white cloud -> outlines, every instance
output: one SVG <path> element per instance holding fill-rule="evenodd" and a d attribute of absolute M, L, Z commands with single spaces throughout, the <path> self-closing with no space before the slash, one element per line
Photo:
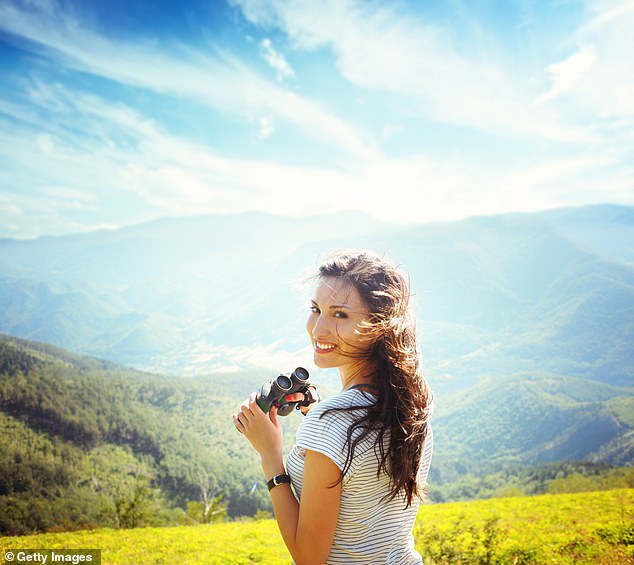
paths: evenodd
<path fill-rule="evenodd" d="M 275 50 L 270 39 L 266 38 L 260 42 L 261 51 L 264 58 L 267 62 L 276 72 L 278 80 L 295 77 L 295 74 L 293 70 L 282 54 Z"/>
<path fill-rule="evenodd" d="M 536 101 L 544 106 L 554 107 L 568 120 L 593 130 L 596 135 L 595 141 L 587 145 L 589 152 L 588 162 L 594 162 L 595 158 L 611 160 L 615 163 L 615 170 L 602 178 L 593 179 L 594 190 L 583 173 L 578 175 L 574 184 L 581 200 L 581 192 L 585 190 L 588 194 L 587 199 L 598 200 L 600 196 L 622 202 L 631 202 L 634 195 L 634 184 L 631 173 L 632 167 L 632 145 L 634 141 L 634 39 L 634 0 L 615 2 L 600 0 L 586 3 L 591 18 L 580 26 L 572 39 L 573 47 L 571 54 L 563 60 L 545 67 L 552 80 L 552 88 Z M 618 174 L 617 164 L 623 174 Z"/>
<path fill-rule="evenodd" d="M 266 117 L 262 117 L 259 121 L 259 127 L 260 125 L 259 134 L 260 139 L 266 139 L 272 135 L 275 130 L 274 124 L 272 120 Z"/>
<path fill-rule="evenodd" d="M 169 94 L 193 100 L 238 117 L 265 112 L 282 120 L 288 121 L 301 128 L 304 134 L 353 155 L 366 155 L 369 151 L 364 138 L 351 124 L 327 111 L 318 103 L 287 90 L 265 79 L 232 55 L 219 51 L 215 57 L 180 45 L 162 45 L 148 40 L 132 42 L 112 40 L 93 31 L 88 24 L 67 15 L 52 2 L 47 10 L 23 9 L 9 2 L 2 2 L 0 6 L 0 28 L 8 34 L 33 42 L 36 50 L 67 67 L 91 73 L 127 85 L 146 88 L 161 94 Z"/>
<path fill-rule="evenodd" d="M 634 0 L 615 2 L 601 0 L 587 2 L 590 19 L 577 30 L 574 38 L 575 46 L 573 52 L 564 60 L 547 65 L 546 70 L 552 82 L 551 89 L 536 99 L 537 104 L 558 103 L 560 113 L 569 115 L 569 119 L 590 124 L 593 129 L 602 133 L 604 143 L 609 146 L 629 145 L 634 124 L 634 36 Z"/>
<path fill-rule="evenodd" d="M 101 207 L 107 199 L 136 195 L 159 215 L 184 215 L 211 212 L 239 212 L 251 209 L 284 214 L 326 213 L 354 208 L 385 218 L 397 217 L 408 219 L 432 218 L 435 213 L 456 214 L 457 207 L 446 205 L 444 191 L 452 190 L 465 179 L 452 168 L 448 169 L 423 156 L 404 159 L 389 159 L 376 155 L 371 159 L 353 162 L 337 168 L 298 166 L 260 160 L 228 158 L 217 155 L 212 148 L 171 135 L 151 119 L 124 105 L 109 102 L 97 96 L 67 89 L 58 85 L 50 87 L 38 84 L 38 103 L 75 117 L 72 129 L 77 135 L 56 138 L 54 153 L 42 153 L 37 163 L 32 160 L 32 137 L 19 131 L 0 133 L 0 147 L 5 158 L 19 165 L 41 196 L 46 196 L 46 208 L 52 212 L 67 207 L 70 202 Z M 101 132 L 98 139 L 85 141 L 83 130 Z M 50 127 L 55 130 L 58 120 L 55 112 L 50 112 Z M 40 180 L 37 171 L 46 171 L 46 178 Z M 261 124 L 265 129 L 272 127 L 265 119 Z M 120 131 L 126 131 L 125 141 L 121 140 Z M 414 206 L 419 198 L 425 202 Z M 91 201 L 86 192 L 95 195 Z M 51 136 L 50 131 L 39 134 Z"/>
<path fill-rule="evenodd" d="M 39 189 L 39 193 L 47 196 L 62 199 L 69 201 L 79 202 L 84 205 L 89 204 L 93 204 L 96 200 L 96 196 L 94 193 L 84 190 L 80 190 L 63 187 L 53 187 L 50 186 Z"/>
<path fill-rule="evenodd" d="M 525 210 L 535 210 L 573 204 L 579 205 L 610 201 L 632 202 L 633 193 L 628 197 L 617 187 L 620 169 L 614 166 L 619 162 L 606 156 L 594 156 L 590 154 L 583 154 L 573 157 L 553 159 L 537 163 L 529 167 L 517 168 L 500 176 L 491 192 L 498 200 L 501 206 L 509 209 L 521 199 Z"/>
<path fill-rule="evenodd" d="M 622 22 L 624 17 L 626 22 L 631 18 L 634 11 L 634 0 L 587 0 L 586 3 L 590 12 L 595 15 L 580 29 L 581 34 L 591 33 L 595 30 L 606 26 L 616 22 Z"/>
<path fill-rule="evenodd" d="M 634 0 L 607 3 L 602 0 L 588 2 L 590 18 L 571 38 L 562 38 L 557 47 L 572 43 L 570 55 L 557 61 L 548 61 L 532 69 L 514 65 L 517 61 L 504 44 L 478 44 L 477 33 L 469 39 L 470 51 L 458 49 L 455 33 L 463 28 L 437 24 L 408 11 L 406 5 L 377 2 L 365 3 L 352 0 L 326 0 L 318 3 L 299 0 L 234 0 L 249 21 L 267 28 L 275 27 L 286 33 L 297 49 L 327 49 L 333 54 L 341 75 L 356 85 L 373 90 L 402 95 L 416 101 L 420 114 L 432 121 L 450 123 L 525 140 L 545 138 L 563 150 L 553 152 L 546 162 L 528 157 L 534 164 L 529 170 L 508 171 L 503 163 L 482 166 L 462 179 L 467 190 L 460 190 L 451 179 L 468 169 L 459 167 L 441 174 L 421 175 L 425 181 L 420 210 L 433 209 L 441 217 L 451 214 L 452 209 L 472 213 L 550 207 L 575 201 L 571 194 L 576 186 L 587 195 L 584 202 L 608 199 L 630 202 L 634 199 L 634 185 L 626 185 L 631 176 L 617 171 L 631 169 L 631 150 L 634 127 L 634 25 Z M 546 71 L 552 87 L 546 92 L 540 89 L 539 71 Z M 493 189 L 507 173 L 511 184 L 503 191 Z M 400 179 L 416 195 L 416 188 L 407 175 Z M 444 196 L 434 204 L 432 185 Z M 546 41 L 537 29 L 533 33 L 533 41 Z M 411 168 L 400 163 L 402 172 Z M 515 182 L 518 190 L 507 190 Z M 567 182 L 562 187 L 555 180 Z M 594 176 L 599 170 L 604 177 Z"/>
<path fill-rule="evenodd" d="M 19 207 L 10 201 L 9 197 L 4 195 L 0 194 L 0 218 L 15 217 L 23 216 L 24 214 L 23 210 Z"/>
<path fill-rule="evenodd" d="M 28 183 L 30 190 L 38 193 L 38 197 L 21 196 L 25 206 L 37 216 L 60 213 L 72 203 L 102 207 L 105 201 L 118 201 L 136 195 L 158 215 L 198 214 L 208 212 L 239 212 L 250 209 L 293 214 L 304 210 L 305 204 L 298 186 L 317 194 L 321 184 L 332 184 L 332 179 L 341 175 L 320 169 L 298 168 L 260 161 L 226 158 L 216 155 L 213 149 L 169 134 L 156 122 L 126 106 L 109 102 L 94 95 L 68 89 L 59 85 L 49 86 L 39 83 L 35 103 L 59 110 L 50 112 L 47 125 L 56 133 L 61 116 L 72 115 L 74 120 L 64 137 L 56 135 L 55 151 L 40 153 L 38 160 L 33 161 L 33 151 L 42 140 L 53 137 L 53 133 L 40 131 L 37 136 L 30 135 L 33 124 L 12 123 L 12 127 L 0 129 L 0 156 L 20 170 L 23 179 L 4 173 L 7 188 L 18 192 L 23 181 Z M 274 126 L 265 119 L 261 125 L 265 134 Z M 85 132 L 100 131 L 97 139 L 85 138 Z M 125 140 L 121 138 L 120 131 L 126 131 Z"/>
<path fill-rule="evenodd" d="M 187 215 L 217 212 L 231 213 L 255 210 L 288 215 L 328 213 L 349 209 L 357 209 L 386 220 L 412 221 L 453 220 L 469 215 L 552 207 L 569 198 L 573 190 L 587 191 L 586 201 L 597 201 L 596 182 L 621 201 L 628 199 L 627 186 L 633 175 L 610 170 L 619 157 L 583 155 L 577 157 L 534 164 L 524 169 L 473 167 L 451 160 L 443 162 L 423 154 L 401 157 L 374 155 L 372 159 L 351 161 L 336 168 L 297 166 L 262 160 L 229 158 L 218 155 L 211 147 L 171 135 L 153 120 L 126 106 L 109 102 L 96 96 L 55 86 L 39 85 L 40 104 L 49 104 L 83 120 L 74 124 L 73 131 L 96 130 L 102 132 L 98 141 L 87 143 L 81 134 L 57 140 L 55 152 L 42 154 L 36 163 L 32 160 L 34 138 L 17 130 L 0 132 L 0 147 L 6 159 L 19 165 L 38 191 L 39 196 L 15 204 L 42 218 L 57 214 L 62 218 L 70 205 L 102 209 L 107 201 L 133 197 L 145 205 L 145 216 Z M 55 128 L 58 121 L 52 112 L 49 126 Z M 128 133 L 123 143 L 118 133 L 123 130 Z M 46 171 L 46 179 L 39 178 L 40 171 Z M 136 222 L 150 218 L 137 216 Z"/>
<path fill-rule="evenodd" d="M 5 231 L 30 220 L 33 232 L 83 230 L 89 225 L 71 212 L 82 209 L 105 211 L 93 225 L 137 222 L 160 216 L 256 210 L 293 215 L 357 209 L 387 220 L 413 221 L 457 219 L 469 215 L 533 209 L 606 200 L 634 203 L 634 172 L 631 159 L 634 107 L 632 62 L 622 50 L 633 37 L 623 22 L 630 12 L 621 8 L 617 17 L 598 16 L 572 41 L 569 54 L 541 66 L 553 80 L 550 90 L 538 79 L 540 91 L 521 90 L 495 61 L 483 61 L 457 52 L 447 31 L 395 12 L 391 7 L 369 11 L 370 4 L 339 1 L 320 4 L 244 0 L 243 10 L 254 22 L 283 28 L 296 48 L 331 50 L 342 75 L 360 87 L 399 95 L 391 100 L 411 99 L 420 112 L 413 127 L 405 113 L 386 113 L 376 125 L 376 140 L 367 139 L 360 129 L 329 111 L 326 104 L 338 104 L 335 97 L 319 102 L 299 95 L 261 76 L 232 54 L 219 51 L 213 56 L 181 46 L 109 41 L 81 22 L 62 17 L 58 10 L 24 11 L 0 2 L 0 28 L 35 42 L 44 55 L 66 66 L 160 94 L 193 100 L 252 127 L 251 141 L 282 138 L 284 122 L 296 125 L 304 134 L 322 142 L 337 166 L 299 166 L 280 161 L 222 156 L 217 148 L 173 134 L 151 114 L 152 108 L 140 110 L 65 86 L 31 78 L 24 99 L 0 100 L 0 157 L 13 168 L 0 171 L 0 184 L 12 193 L 10 200 L 0 198 L 0 213 Z M 460 148 L 436 158 L 431 142 L 427 154 L 406 140 L 420 124 L 420 137 L 431 135 L 419 116 L 516 136 L 518 145 L 493 158 L 463 160 Z M 546 160 L 529 153 L 518 158 L 518 153 L 538 135 L 559 142 L 545 145 Z M 379 153 L 373 142 L 406 147 L 406 155 Z M 261 55 L 277 53 L 270 41 L 263 42 Z M 442 145 L 456 139 L 443 132 Z M 117 209 L 131 208 L 125 220 Z M 268 63 L 283 68 L 281 57 Z"/>
<path fill-rule="evenodd" d="M 634 0 L 628 0 L 617 3 L 599 2 L 594 3 L 595 17 L 580 29 L 578 33 L 579 42 L 595 45 L 597 60 L 583 81 L 575 88 L 574 97 L 578 104 L 594 116 L 625 119 L 629 122 L 630 126 L 634 126 L 634 50 Z"/>
<path fill-rule="evenodd" d="M 551 90 L 538 98 L 536 102 L 540 104 L 556 97 L 563 93 L 569 92 L 593 67 L 597 59 L 596 49 L 592 46 L 586 46 L 563 61 L 559 63 L 552 64 L 547 67 L 552 83 Z"/>
<path fill-rule="evenodd" d="M 536 95 L 526 91 L 526 83 L 520 80 L 516 69 L 504 69 L 489 52 L 487 57 L 477 55 L 477 48 L 464 55 L 456 48 L 451 30 L 425 21 L 409 13 L 395 10 L 398 5 L 338 0 L 311 2 L 300 0 L 232 0 L 233 4 L 240 6 L 245 16 L 256 25 L 275 26 L 285 32 L 297 48 L 311 50 L 325 48 L 332 50 L 341 74 L 351 82 L 361 87 L 405 95 L 416 100 L 421 115 L 436 121 L 467 126 L 495 133 L 540 136 L 556 140 L 579 143 L 593 139 L 591 131 L 562 123 L 555 112 L 542 109 L 531 104 Z"/>

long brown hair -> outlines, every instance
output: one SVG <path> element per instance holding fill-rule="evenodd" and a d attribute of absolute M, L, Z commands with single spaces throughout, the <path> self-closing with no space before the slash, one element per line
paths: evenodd
<path fill-rule="evenodd" d="M 404 492 L 407 506 L 412 504 L 414 496 L 422 497 L 421 486 L 416 482 L 431 411 L 431 392 L 421 371 L 416 335 L 415 320 L 410 301 L 409 281 L 394 265 L 372 253 L 348 251 L 335 253 L 319 267 L 315 278 L 339 278 L 349 283 L 357 290 L 369 312 L 368 319 L 359 330 L 365 336 L 371 336 L 371 349 L 352 355 L 367 358 L 373 383 L 377 388 L 377 401 L 369 406 L 351 406 L 343 410 L 357 413 L 347 432 L 347 458 L 339 480 L 340 483 L 352 463 L 356 446 L 372 432 L 378 433 L 375 448 L 379 461 L 378 474 L 383 470 L 391 478 L 391 489 L 387 498 L 392 499 Z"/>

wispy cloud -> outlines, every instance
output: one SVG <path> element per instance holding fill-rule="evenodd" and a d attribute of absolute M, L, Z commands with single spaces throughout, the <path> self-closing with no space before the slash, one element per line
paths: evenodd
<path fill-rule="evenodd" d="M 500 176 L 490 194 L 495 195 L 501 209 L 512 209 L 513 202 L 521 197 L 527 210 L 535 210 L 551 208 L 561 205 L 576 205 L 596 203 L 596 185 L 602 185 L 603 198 L 608 201 L 619 201 L 624 197 L 622 183 L 618 178 L 622 171 L 615 167 L 619 160 L 605 156 L 597 156 L 590 154 L 583 154 L 576 156 L 546 160 L 528 167 L 518 168 L 511 170 Z"/>
<path fill-rule="evenodd" d="M 34 206 L 34 196 L 19 196 L 19 186 L 15 186 L 13 200 L 24 202 L 36 221 L 39 214 L 60 212 L 72 202 L 86 206 L 103 202 L 109 199 L 137 197 L 161 215 L 185 215 L 209 212 L 238 212 L 248 208 L 288 214 L 305 212 L 313 193 L 329 194 L 329 190 L 322 187 L 334 184 L 340 188 L 346 176 L 317 168 L 302 168 L 262 161 L 221 157 L 210 147 L 172 135 L 150 118 L 120 103 L 113 103 L 94 95 L 56 85 L 37 83 L 32 101 L 49 109 L 50 121 L 41 125 L 13 123 L 13 127 L 0 132 L 1 155 L 20 170 L 40 199 L 40 205 Z M 60 131 L 57 125 L 67 112 L 76 118 L 71 131 Z M 99 132 L 99 138 L 91 141 L 84 136 L 85 131 Z M 265 120 L 261 125 L 265 134 L 270 136 L 272 125 Z M 13 184 L 8 178 L 4 186 L 8 188 Z M 15 107 L 17 116 L 24 113 Z M 38 171 L 46 171 L 45 178 Z"/>
<path fill-rule="evenodd" d="M 596 54 L 596 61 L 585 75 L 583 80 L 578 82 L 568 101 L 573 101 L 580 105 L 590 116 L 609 119 L 614 118 L 627 120 L 630 126 L 634 127 L 634 58 L 632 54 L 634 50 L 634 0 L 625 0 L 618 2 L 606 2 L 594 1 L 589 3 L 594 16 L 578 30 L 577 37 L 578 44 L 590 46 Z"/>
<path fill-rule="evenodd" d="M 276 71 L 278 79 L 285 79 L 294 77 L 295 75 L 293 70 L 282 54 L 275 50 L 270 39 L 265 37 L 260 43 L 261 51 L 264 58 L 269 65 Z"/>
<path fill-rule="evenodd" d="M 536 100 L 539 105 L 563 93 L 568 92 L 591 70 L 597 59 L 596 49 L 592 46 L 585 46 L 560 63 L 554 63 L 546 67 L 552 82 L 552 88 Z"/>
<path fill-rule="evenodd" d="M 259 136 L 261 139 L 265 139 L 271 136 L 275 130 L 273 121 L 266 117 L 262 117 L 259 121 L 260 127 Z"/>
<path fill-rule="evenodd" d="M 587 2 L 587 18 L 577 29 L 570 42 L 571 47 L 569 55 L 562 60 L 546 65 L 545 70 L 551 80 L 551 88 L 536 98 L 536 104 L 556 110 L 561 117 L 571 123 L 580 124 L 585 130 L 594 132 L 594 140 L 588 146 L 596 156 L 620 163 L 621 171 L 631 170 L 633 163 L 632 147 L 634 143 L 634 59 L 631 55 L 634 51 L 634 0 L 612 2 L 594 1 Z M 612 197 L 610 187 L 614 185 L 614 193 L 623 197 L 623 176 L 618 179 L 612 175 L 609 182 L 607 178 L 595 180 L 607 199 Z M 630 199 L 634 191 L 634 182 L 629 185 Z M 583 185 L 587 179 L 581 175 L 577 181 Z"/>
<path fill-rule="evenodd" d="M 88 23 L 79 21 L 56 7 L 55 3 L 43 2 L 34 9 L 22 8 L 10 2 L 0 3 L 0 29 L 13 36 L 33 43 L 35 49 L 54 59 L 64 66 L 93 74 L 127 85 L 145 88 L 161 94 L 169 94 L 190 99 L 241 118 L 249 114 L 267 113 L 298 126 L 308 136 L 352 154 L 368 155 L 367 143 L 353 125 L 323 109 L 319 103 L 298 95 L 267 80 L 234 55 L 219 49 L 215 56 L 177 44 L 165 46 L 150 40 L 127 41 L 111 40 L 91 29 Z M 282 68 L 282 57 L 275 59 L 278 70 Z"/>
<path fill-rule="evenodd" d="M 33 175 L 36 191 L 49 212 L 62 212 L 72 202 L 86 207 L 96 206 L 112 198 L 138 198 L 161 215 L 186 215 L 210 212 L 240 212 L 246 208 L 285 214 L 325 213 L 354 208 L 386 219 L 397 214 L 404 220 L 420 219 L 422 206 L 416 203 L 418 199 L 425 202 L 423 216 L 455 214 L 446 203 L 446 190 L 456 190 L 463 178 L 457 169 L 452 172 L 425 156 L 398 159 L 376 156 L 372 161 L 355 161 L 343 168 L 296 166 L 271 161 L 221 157 L 210 147 L 171 135 L 152 119 L 119 103 L 113 103 L 94 95 L 56 85 L 38 84 L 34 91 L 34 101 L 82 118 L 73 125 L 77 133 L 57 132 L 55 124 L 59 122 L 55 112 L 51 112 L 50 129 L 40 129 L 37 134 L 30 133 L 32 126 L 24 126 L 24 130 L 0 134 L 0 146 L 8 160 L 19 165 L 25 176 Z M 83 130 L 100 132 L 98 140 L 85 142 Z M 37 183 L 37 170 L 45 170 L 48 175 Z M 413 205 L 405 209 L 402 204 L 407 201 Z M 119 134 L 120 130 L 127 132 L 124 139 Z M 385 199 L 388 189 L 391 199 Z M 11 137 L 19 141 L 11 144 Z"/>
<path fill-rule="evenodd" d="M 488 53 L 486 57 L 479 55 L 477 49 L 463 54 L 456 46 L 450 30 L 437 24 L 429 23 L 411 13 L 397 11 L 391 4 L 363 3 L 350 0 L 338 2 L 311 2 L 276 0 L 232 0 L 252 23 L 268 27 L 276 26 L 286 33 L 297 49 L 309 50 L 328 48 L 334 53 L 340 73 L 349 81 L 362 87 L 406 95 L 418 101 L 419 112 L 430 119 L 508 135 L 531 135 L 569 142 L 582 142 L 592 138 L 592 132 L 582 127 L 567 124 L 559 120 L 557 114 L 532 105 L 532 94 L 525 91 L 525 81 L 519 79 L 515 69 L 507 69 Z"/>
<path fill-rule="evenodd" d="M 147 215 L 194 215 L 210 212 L 238 212 L 250 209 L 293 215 L 327 213 L 348 209 L 358 209 L 387 220 L 397 218 L 403 221 L 448 220 L 471 214 L 538 209 L 556 205 L 571 187 L 582 188 L 576 177 L 581 174 L 587 178 L 584 187 L 597 180 L 599 173 L 607 179 L 614 175 L 609 169 L 613 162 L 603 157 L 582 156 L 518 169 L 510 167 L 488 170 L 449 161 L 442 162 L 422 153 L 400 158 L 376 155 L 370 160 L 352 162 L 336 168 L 299 166 L 262 160 L 222 157 L 211 147 L 169 134 L 159 123 L 131 108 L 81 91 L 38 83 L 32 90 L 34 103 L 49 108 L 50 120 L 35 130 L 33 125 L 0 133 L 0 147 L 8 160 L 20 167 L 25 179 L 29 178 L 36 193 L 4 202 L 11 225 L 19 225 L 18 220 L 51 223 L 55 216 L 61 232 L 69 227 L 63 223 L 69 208 L 96 209 L 110 201 L 144 202 Z M 58 130 L 57 124 L 66 113 L 75 116 L 74 133 Z M 86 141 L 82 131 L 99 131 L 97 139 Z M 618 184 L 625 191 L 629 179 L 622 176 Z M 19 216 L 20 209 L 29 209 L 30 217 Z M 46 171 L 46 177 L 40 177 L 40 171 Z M 86 228 L 75 223 L 76 230 Z M 589 191 L 589 202 L 595 196 Z"/>
<path fill-rule="evenodd" d="M 256 27 L 224 44 L 194 44 L 136 34 L 110 34 L 107 27 L 52 0 L 21 2 L 0 2 L 0 32 L 20 50 L 38 54 L 38 64 L 16 72 L 14 81 L 0 93 L 0 220 L 3 233 L 57 233 L 143 221 L 161 216 L 256 210 L 287 214 L 332 212 L 352 208 L 389 220 L 412 221 L 457 219 L 465 216 L 608 200 L 634 202 L 634 70 L 632 66 L 634 0 L 610 4 L 588 1 L 580 24 L 554 47 L 550 43 L 517 63 L 498 37 L 487 38 L 477 19 L 458 30 L 445 20 L 423 16 L 415 3 L 332 1 L 232 0 L 232 5 Z M 465 21 L 474 14 L 458 14 Z"/>

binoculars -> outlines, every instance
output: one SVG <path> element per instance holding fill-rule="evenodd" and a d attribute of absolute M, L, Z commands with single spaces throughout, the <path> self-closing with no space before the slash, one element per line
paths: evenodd
<path fill-rule="evenodd" d="M 267 413 L 273 405 L 278 407 L 278 415 L 285 416 L 289 414 L 296 408 L 309 405 L 316 400 L 313 398 L 312 391 L 308 389 L 312 384 L 308 371 L 302 367 L 298 367 L 291 373 L 282 373 L 270 382 L 263 384 L 256 400 L 261 409 Z M 304 401 L 290 402 L 285 400 L 286 395 L 303 392 L 304 396 Z"/>

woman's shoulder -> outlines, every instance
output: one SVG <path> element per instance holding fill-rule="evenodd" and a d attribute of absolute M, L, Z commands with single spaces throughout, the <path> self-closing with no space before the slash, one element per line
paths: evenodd
<path fill-rule="evenodd" d="M 346 409 L 357 406 L 364 407 L 374 402 L 374 397 L 371 395 L 355 389 L 352 390 L 348 389 L 325 399 L 320 402 L 313 407 L 310 412 L 314 410 L 321 412 L 334 409 Z"/>
<path fill-rule="evenodd" d="M 323 438 L 327 437 L 333 453 L 343 452 L 349 428 L 359 416 L 358 410 L 362 410 L 373 401 L 369 395 L 365 395 L 359 391 L 353 390 L 343 392 L 327 398 L 314 405 L 307 414 L 299 427 L 296 437 L 298 445 L 308 449 L 315 449 L 316 445 L 322 445 Z"/>
<path fill-rule="evenodd" d="M 358 410 L 362 410 L 367 406 L 374 402 L 374 398 L 370 395 L 357 390 L 346 390 L 323 400 L 313 406 L 306 416 L 307 423 L 312 423 L 317 421 L 324 422 L 333 420 L 342 423 L 340 424 L 349 423 L 358 416 Z"/>

